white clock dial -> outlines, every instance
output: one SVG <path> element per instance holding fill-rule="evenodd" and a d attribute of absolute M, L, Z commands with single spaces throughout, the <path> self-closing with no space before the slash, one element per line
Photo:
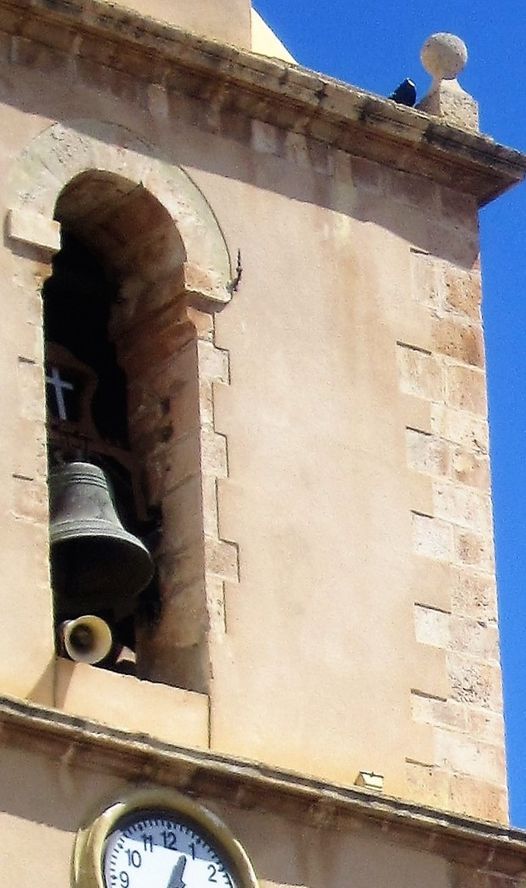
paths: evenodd
<path fill-rule="evenodd" d="M 103 853 L 103 869 L 106 888 L 215 888 L 241 888 L 241 883 L 236 877 L 233 868 L 218 843 L 197 824 L 169 813 L 155 812 L 128 815 L 107 837 Z"/>

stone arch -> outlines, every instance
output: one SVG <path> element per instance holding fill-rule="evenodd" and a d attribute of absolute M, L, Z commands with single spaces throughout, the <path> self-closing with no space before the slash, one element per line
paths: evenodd
<path fill-rule="evenodd" d="M 218 536 L 217 479 L 227 476 L 226 439 L 215 431 L 213 403 L 215 383 L 229 384 L 228 355 L 215 346 L 212 312 L 230 301 L 232 272 L 228 249 L 216 218 L 204 196 L 181 168 L 155 158 L 149 145 L 120 126 L 77 120 L 74 125 L 56 124 L 37 136 L 17 161 L 6 186 L 9 214 L 6 234 L 13 242 L 14 279 L 26 298 L 30 290 L 37 296 L 51 266 L 41 262 L 42 248 L 47 261 L 59 248 L 61 223 L 93 246 L 118 274 L 121 297 L 115 311 L 118 347 L 124 368 L 140 380 L 131 393 L 131 410 L 136 412 L 135 437 L 145 464 L 152 503 L 161 503 L 169 543 L 162 554 L 164 593 L 163 619 L 141 635 L 141 677 L 206 693 L 210 682 L 210 637 L 224 632 L 223 605 L 223 580 L 236 581 L 238 569 L 236 545 Z M 137 260 L 119 265 L 119 239 L 126 221 L 132 249 L 146 247 Z M 31 391 L 25 386 L 24 397 L 43 404 L 43 355 L 36 355 L 37 373 Z M 169 362 L 169 373 L 153 365 L 148 333 L 163 340 L 155 358 Z M 148 255 L 150 231 L 159 233 L 160 253 Z M 133 204 L 146 223 L 142 232 L 131 210 Z M 38 441 L 45 437 L 45 416 L 38 422 Z M 180 515 L 190 516 L 182 526 Z"/>
<path fill-rule="evenodd" d="M 183 285 L 189 300 L 199 307 L 219 308 L 231 298 L 232 264 L 224 237 L 213 211 L 202 193 L 184 170 L 177 165 L 155 157 L 152 147 L 129 130 L 119 125 L 88 120 L 78 120 L 68 123 L 57 123 L 45 130 L 30 143 L 14 167 L 6 187 L 7 204 L 15 213 L 22 211 L 50 221 L 54 219 L 57 198 L 71 181 L 82 181 L 81 177 L 91 170 L 126 180 L 150 193 L 166 211 L 174 224 L 184 248 L 183 263 Z"/>

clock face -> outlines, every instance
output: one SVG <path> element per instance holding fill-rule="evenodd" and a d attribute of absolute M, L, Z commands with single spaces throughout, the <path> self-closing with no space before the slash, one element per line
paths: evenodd
<path fill-rule="evenodd" d="M 103 852 L 103 874 L 106 888 L 215 888 L 241 888 L 241 882 L 237 879 L 233 867 L 219 843 L 198 824 L 179 816 L 173 812 L 142 811 L 129 815 L 120 822 L 107 837 Z"/>

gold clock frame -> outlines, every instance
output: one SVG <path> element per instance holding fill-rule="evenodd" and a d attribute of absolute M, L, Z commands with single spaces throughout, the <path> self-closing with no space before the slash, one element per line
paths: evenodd
<path fill-rule="evenodd" d="M 106 888 L 103 875 L 103 854 L 106 838 L 122 819 L 132 814 L 157 810 L 176 816 L 187 818 L 210 835 L 224 851 L 242 888 L 259 888 L 252 865 L 242 846 L 219 817 L 197 802 L 174 790 L 155 788 L 141 788 L 118 796 L 104 808 L 100 814 L 92 819 L 90 823 L 78 830 L 75 843 L 72 864 L 72 888 Z"/>

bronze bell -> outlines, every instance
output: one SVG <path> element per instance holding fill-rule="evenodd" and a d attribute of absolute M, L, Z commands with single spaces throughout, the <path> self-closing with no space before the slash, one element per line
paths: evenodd
<path fill-rule="evenodd" d="M 108 480 L 102 469 L 90 463 L 72 462 L 52 471 L 49 478 L 50 496 L 50 535 L 52 580 L 57 610 L 64 613 L 77 614 L 111 610 L 117 621 L 133 612 L 137 595 L 151 580 L 154 568 L 151 556 L 141 541 L 124 528 L 117 514 Z"/>

